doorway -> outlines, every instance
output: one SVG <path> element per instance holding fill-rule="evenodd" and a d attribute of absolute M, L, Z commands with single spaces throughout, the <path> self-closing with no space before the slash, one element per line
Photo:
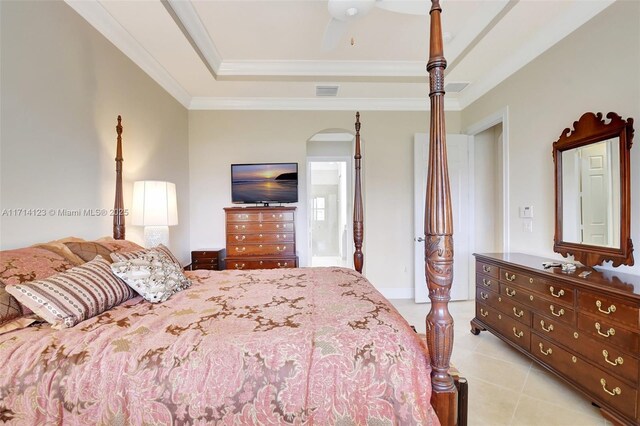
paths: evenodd
<path fill-rule="evenodd" d="M 348 266 L 347 254 L 349 245 L 348 241 L 348 186 L 347 159 L 334 159 L 324 160 L 314 159 L 308 161 L 309 179 L 309 199 L 311 266 Z"/>

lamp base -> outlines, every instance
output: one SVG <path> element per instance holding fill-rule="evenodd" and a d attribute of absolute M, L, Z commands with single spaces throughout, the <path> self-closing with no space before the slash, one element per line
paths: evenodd
<path fill-rule="evenodd" d="M 168 226 L 144 226 L 144 243 L 146 248 L 150 248 L 158 246 L 160 243 L 168 247 L 169 243 L 169 231 Z"/>

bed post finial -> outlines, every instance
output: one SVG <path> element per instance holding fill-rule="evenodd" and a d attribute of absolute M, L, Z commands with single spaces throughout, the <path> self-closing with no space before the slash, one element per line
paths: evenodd
<path fill-rule="evenodd" d="M 113 238 L 117 240 L 121 240 L 125 239 L 125 223 L 122 185 L 122 164 L 123 160 L 122 153 L 122 136 L 123 128 L 121 124 L 121 116 L 118 114 L 117 121 L 116 132 L 117 132 L 116 165 L 116 182 L 115 197 L 113 217 Z"/>
<path fill-rule="evenodd" d="M 360 113 L 356 111 L 356 117 L 355 128 L 356 132 L 355 139 L 355 172 L 354 195 L 353 231 L 354 244 L 355 248 L 354 257 L 354 267 L 357 272 L 362 273 L 364 260 L 364 256 L 362 251 L 363 237 L 363 208 L 361 188 L 361 162 L 360 131 L 361 126 L 360 119 Z"/>
<path fill-rule="evenodd" d="M 427 342 L 430 354 L 432 369 L 432 404 L 442 425 L 455 425 L 457 421 L 457 391 L 452 378 L 448 373 L 453 343 L 453 319 L 448 309 L 448 305 L 453 277 L 453 226 L 446 149 L 446 136 L 444 110 L 444 71 L 447 64 L 443 54 L 441 19 L 441 8 L 438 0 L 432 0 L 432 7 L 430 11 L 430 53 L 427 68 L 430 79 L 430 135 L 425 217 L 425 274 L 431 302 L 431 308 L 426 318 Z"/>

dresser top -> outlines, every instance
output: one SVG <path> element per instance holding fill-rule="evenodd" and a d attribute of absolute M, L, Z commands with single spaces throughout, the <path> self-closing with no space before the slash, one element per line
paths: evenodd
<path fill-rule="evenodd" d="M 570 281 L 579 285 L 595 289 L 610 291 L 623 295 L 633 295 L 640 299 L 640 276 L 614 271 L 585 267 L 578 267 L 574 273 L 563 273 L 559 267 L 545 269 L 542 265 L 543 262 L 562 262 L 562 260 L 552 259 L 520 253 L 474 253 L 475 257 L 480 260 L 513 265 L 547 276 Z M 592 273 L 585 278 L 580 278 L 578 275 L 583 271 L 591 271 Z"/>

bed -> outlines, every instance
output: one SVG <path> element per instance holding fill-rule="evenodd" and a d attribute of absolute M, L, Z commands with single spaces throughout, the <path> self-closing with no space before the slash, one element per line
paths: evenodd
<path fill-rule="evenodd" d="M 192 285 L 161 303 L 149 303 L 137 295 L 69 328 L 56 329 L 43 322 L 0 334 L 0 421 L 12 424 L 288 424 L 459 424 L 458 393 L 449 371 L 454 325 L 448 307 L 453 262 L 452 223 L 444 137 L 443 74 L 446 63 L 442 54 L 439 0 L 433 0 L 431 15 L 431 45 L 428 66 L 431 84 L 431 130 L 425 225 L 425 271 L 431 300 L 426 339 L 420 338 L 394 308 L 362 275 L 364 260 L 362 249 L 364 231 L 361 180 L 360 119 L 356 114 L 354 229 L 354 270 L 336 267 L 248 271 L 186 271 Z M 124 205 L 122 193 L 122 123 L 118 116 L 113 241 L 125 241 Z M 50 254 L 45 266 L 58 273 L 74 266 L 53 261 Z M 28 274 L 19 279 L 39 278 Z"/>

